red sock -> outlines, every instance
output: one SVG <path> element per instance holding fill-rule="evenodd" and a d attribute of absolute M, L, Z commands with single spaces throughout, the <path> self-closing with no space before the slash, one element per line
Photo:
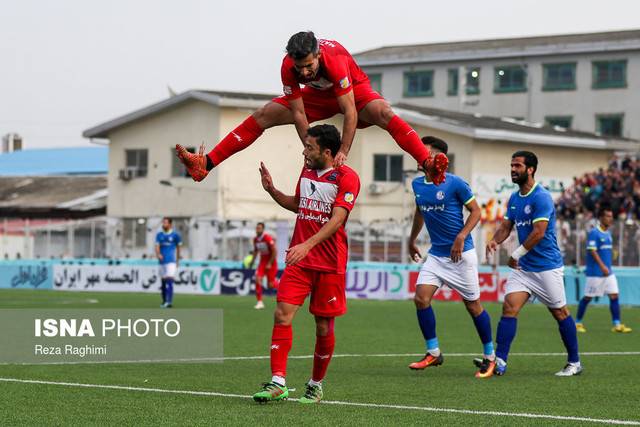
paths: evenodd
<path fill-rule="evenodd" d="M 325 376 L 334 351 L 335 343 L 335 336 L 332 330 L 327 336 L 317 336 L 314 356 L 312 376 L 312 381 L 320 382 Z"/>
<path fill-rule="evenodd" d="M 208 154 L 208 156 L 216 167 L 223 161 L 237 152 L 246 148 L 254 142 L 264 131 L 253 117 L 254 116 L 250 116 L 217 144 Z"/>
<path fill-rule="evenodd" d="M 429 157 L 429 151 L 425 145 L 422 142 L 417 132 L 413 129 L 402 119 L 399 116 L 395 115 L 390 121 L 387 126 L 387 130 L 396 142 L 404 151 L 408 153 L 421 165 L 423 165 L 425 160 Z"/>
<path fill-rule="evenodd" d="M 255 288 L 255 292 L 257 301 L 261 301 L 262 299 L 263 288 L 262 287 L 262 276 L 260 279 L 256 278 Z"/>
<path fill-rule="evenodd" d="M 272 375 L 286 377 L 286 369 L 288 354 L 292 345 L 292 329 L 291 325 L 286 326 L 277 324 L 273 327 L 271 347 L 271 367 Z"/>

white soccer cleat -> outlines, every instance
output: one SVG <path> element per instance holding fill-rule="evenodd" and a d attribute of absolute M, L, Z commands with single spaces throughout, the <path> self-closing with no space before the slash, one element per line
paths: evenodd
<path fill-rule="evenodd" d="M 562 377 L 566 377 L 571 376 L 580 375 L 583 369 L 582 368 L 580 363 L 575 364 L 571 363 L 568 363 L 562 370 L 554 374 L 557 376 Z"/>
<path fill-rule="evenodd" d="M 265 307 L 264 303 L 262 302 L 264 301 L 258 301 L 254 307 L 254 309 L 264 309 Z"/>

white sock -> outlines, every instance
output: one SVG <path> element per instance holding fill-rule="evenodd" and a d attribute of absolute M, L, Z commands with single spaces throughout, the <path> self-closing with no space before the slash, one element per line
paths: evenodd
<path fill-rule="evenodd" d="M 322 381 L 317 382 L 312 379 L 310 379 L 308 383 L 308 384 L 313 386 L 317 386 L 321 388 L 322 388 Z"/>
<path fill-rule="evenodd" d="M 282 386 L 286 386 L 286 381 L 285 377 L 279 376 L 274 376 L 276 375 L 272 376 L 272 382 L 276 383 Z"/>
<path fill-rule="evenodd" d="M 428 352 L 430 354 L 435 357 L 436 357 L 440 356 L 440 352 L 441 353 L 439 348 L 434 348 L 436 349 L 429 349 Z"/>
<path fill-rule="evenodd" d="M 581 367 L 581 362 L 579 361 L 577 362 L 571 362 L 569 363 L 572 367 L 573 366 Z"/>
<path fill-rule="evenodd" d="M 495 360 L 496 356 L 495 357 L 495 352 L 490 355 L 483 355 L 483 358 L 487 359 L 491 361 Z"/>

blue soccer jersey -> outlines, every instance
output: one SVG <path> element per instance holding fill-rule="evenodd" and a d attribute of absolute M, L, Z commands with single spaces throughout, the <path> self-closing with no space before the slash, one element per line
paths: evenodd
<path fill-rule="evenodd" d="M 533 230 L 533 224 L 539 221 L 547 221 L 548 223 L 544 236 L 528 253 L 519 259 L 519 264 L 523 271 L 538 272 L 559 268 L 563 266 L 563 259 L 558 247 L 555 229 L 556 217 L 554 204 L 550 193 L 536 182 L 533 187 L 525 196 L 516 191 L 510 196 L 505 217 L 515 225 L 519 242 L 523 244 Z"/>
<path fill-rule="evenodd" d="M 181 237 L 176 231 L 170 230 L 167 234 L 163 231 L 158 232 L 156 236 L 156 242 L 160 247 L 160 252 L 162 256 L 161 264 L 176 263 L 176 250 L 177 246 L 182 244 Z"/>
<path fill-rule="evenodd" d="M 587 239 L 586 274 L 588 277 L 603 277 L 602 271 L 592 255 L 592 251 L 596 251 L 602 261 L 611 273 L 612 263 L 612 237 L 610 231 L 604 231 L 598 226 L 591 230 L 588 235 Z"/>
<path fill-rule="evenodd" d="M 416 204 L 422 215 L 432 243 L 429 253 L 437 256 L 446 257 L 450 256 L 451 248 L 457 236 L 464 226 L 463 213 L 463 207 L 474 199 L 474 195 L 467 183 L 458 176 L 447 173 L 445 182 L 438 186 L 426 181 L 424 175 L 413 180 L 412 185 L 415 196 Z M 469 234 L 465 239 L 464 252 L 474 247 L 472 238 Z"/>

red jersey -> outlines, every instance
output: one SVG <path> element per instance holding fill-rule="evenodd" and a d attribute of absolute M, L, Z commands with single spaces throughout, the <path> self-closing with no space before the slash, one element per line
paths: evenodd
<path fill-rule="evenodd" d="M 322 91 L 332 91 L 336 97 L 343 95 L 352 90 L 352 86 L 362 82 L 369 82 L 368 77 L 360 68 L 347 50 L 336 41 L 319 39 L 320 61 L 319 69 L 313 81 L 306 81 L 296 72 L 294 60 L 286 54 L 282 62 L 281 73 L 284 94 L 286 99 L 293 99 L 301 97 L 300 84 Z"/>
<path fill-rule="evenodd" d="M 264 259 L 264 261 L 269 260 L 273 250 L 274 250 L 274 241 L 272 237 L 267 233 L 263 232 L 259 238 L 258 236 L 254 237 L 254 249 L 259 253 L 261 258 L 261 263 Z"/>
<path fill-rule="evenodd" d="M 349 213 L 354 205 L 360 189 L 360 182 L 357 173 L 348 166 L 344 165 L 336 169 L 331 169 L 324 171 L 303 168 L 296 189 L 296 195 L 299 199 L 298 214 L 290 247 L 302 243 L 318 232 L 324 224 L 328 222 L 334 207 L 344 207 Z M 308 269 L 341 274 L 345 274 L 348 257 L 348 246 L 344 223 L 334 235 L 314 247 L 303 260 L 296 264 L 301 267 Z"/>

